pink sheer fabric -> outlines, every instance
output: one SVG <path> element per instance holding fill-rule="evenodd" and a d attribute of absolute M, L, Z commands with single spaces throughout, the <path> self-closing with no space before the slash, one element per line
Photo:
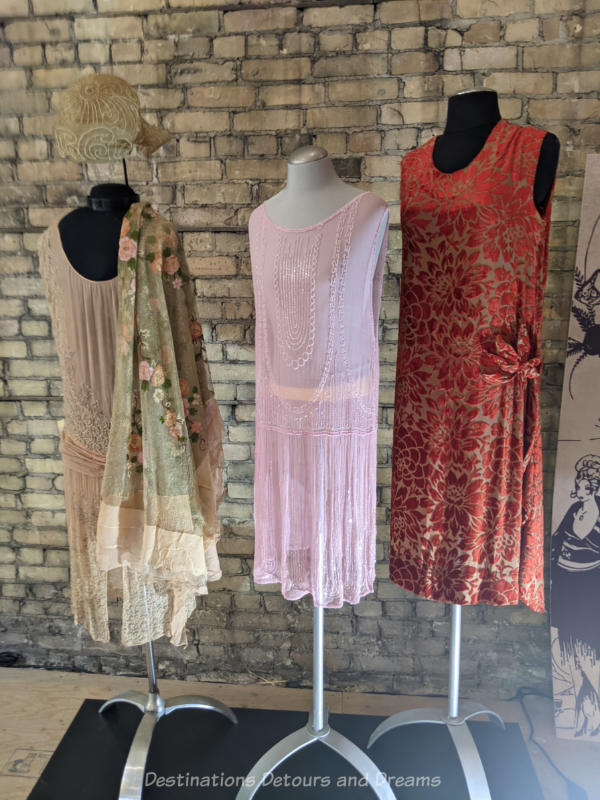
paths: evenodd
<path fill-rule="evenodd" d="M 256 430 L 254 496 L 255 549 L 254 578 L 257 583 L 280 583 L 283 596 L 293 601 L 310 592 L 315 605 L 338 608 L 345 602 L 355 603 L 373 590 L 376 530 L 376 454 L 379 375 L 378 321 L 387 238 L 387 204 L 372 192 L 363 192 L 322 222 L 302 229 L 284 229 L 270 220 L 262 204 L 251 214 L 249 225 L 251 259 L 256 312 Z"/>

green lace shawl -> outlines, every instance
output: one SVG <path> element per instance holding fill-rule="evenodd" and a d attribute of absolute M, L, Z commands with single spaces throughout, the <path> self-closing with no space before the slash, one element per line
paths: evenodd
<path fill-rule="evenodd" d="M 224 428 L 213 391 L 202 328 L 195 315 L 196 297 L 176 228 L 145 202 L 134 203 L 124 215 L 119 243 L 118 284 L 118 325 L 111 427 L 102 486 L 97 543 L 98 563 L 105 570 L 125 565 L 135 570 L 156 589 L 170 594 L 171 640 L 176 644 L 185 643 L 185 622 L 195 607 L 195 595 L 207 593 L 206 582 L 222 577 L 215 546 L 221 532 L 216 510 L 224 497 L 222 437 Z"/>

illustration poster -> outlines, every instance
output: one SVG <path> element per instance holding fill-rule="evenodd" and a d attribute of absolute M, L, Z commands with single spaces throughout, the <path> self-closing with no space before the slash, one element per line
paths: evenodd
<path fill-rule="evenodd" d="M 561 409 L 553 502 L 550 611 L 551 625 L 552 668 L 556 735 L 560 738 L 577 738 L 600 741 L 600 155 L 587 155 L 586 163 Z"/>

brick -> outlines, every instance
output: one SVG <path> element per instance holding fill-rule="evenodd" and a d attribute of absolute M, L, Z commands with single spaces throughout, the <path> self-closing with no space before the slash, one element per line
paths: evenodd
<path fill-rule="evenodd" d="M 67 550 L 49 549 L 46 553 L 46 564 L 49 566 L 61 566 L 69 564 L 69 553 Z"/>
<path fill-rule="evenodd" d="M 182 112 L 172 112 L 165 115 L 164 120 L 164 125 L 167 130 L 176 132 L 199 131 L 210 131 L 229 130 L 229 114 L 226 112 L 202 111 L 184 111 Z"/>
<path fill-rule="evenodd" d="M 193 180 L 197 181 L 206 180 L 217 180 L 221 178 L 222 172 L 222 168 L 219 161 L 212 160 L 198 161 L 191 161 L 167 163 L 158 165 L 158 177 L 160 181 L 168 182 L 172 181 L 176 182 L 180 181 Z"/>
<path fill-rule="evenodd" d="M 176 46 L 176 55 L 188 58 L 197 58 L 195 59 L 207 58 L 210 54 L 210 38 L 207 36 L 200 37 L 196 36 L 191 38 L 178 39 Z"/>
<path fill-rule="evenodd" d="M 582 35 L 585 37 L 600 37 L 600 14 L 595 14 L 584 17 Z M 575 35 L 575 31 L 574 33 L 571 35 Z"/>
<path fill-rule="evenodd" d="M 19 89 L 24 89 L 27 84 L 27 74 L 25 70 L 19 69 L 10 69 L 1 71 L 2 79 L 2 87 L 4 91 Z"/>
<path fill-rule="evenodd" d="M 301 105 L 305 106 L 322 104 L 325 100 L 324 85 L 320 84 L 313 84 L 302 83 L 294 85 L 274 85 L 261 87 L 259 91 L 259 99 L 261 104 L 270 105 L 292 105 L 296 106 Z"/>
<path fill-rule="evenodd" d="M 231 204 L 245 204 L 250 203 L 251 199 L 250 187 L 245 183 L 239 183 L 218 182 L 214 183 L 197 184 L 185 189 L 186 202 L 190 203 Z M 205 234 L 200 234 L 196 235 L 192 234 L 189 239 L 191 248 L 197 250 L 199 241 L 204 240 Z M 212 235 L 207 239 L 212 242 Z M 203 238 L 198 240 L 197 235 Z M 206 249 L 204 246 L 200 249 Z"/>
<path fill-rule="evenodd" d="M 231 107 L 236 109 L 251 106 L 253 105 L 255 91 L 252 87 L 246 86 L 209 86 L 189 89 L 187 94 L 189 106 L 210 107 Z"/>
<path fill-rule="evenodd" d="M 72 64 L 75 60 L 75 46 L 70 43 L 58 43 L 53 45 L 47 44 L 45 46 L 45 54 L 47 63 L 52 66 L 58 66 L 66 64 Z"/>
<path fill-rule="evenodd" d="M 258 33 L 260 34 L 251 34 L 247 36 L 247 54 L 249 57 L 256 56 L 260 57 L 271 56 L 278 56 L 280 51 L 280 40 L 278 36 L 273 34 Z"/>
<path fill-rule="evenodd" d="M 382 79 L 370 79 L 339 81 L 329 83 L 329 98 L 334 102 L 377 100 L 395 98 L 398 96 L 398 83 L 396 79 L 380 78 Z"/>
<path fill-rule="evenodd" d="M 419 73 L 435 72 L 439 67 L 439 63 L 437 55 L 431 52 L 422 52 L 414 51 L 394 55 L 392 58 L 391 70 L 392 74 L 399 75 Z"/>
<path fill-rule="evenodd" d="M 46 68 L 37 69 L 32 71 L 32 82 L 34 87 L 45 88 L 60 88 L 69 86 L 84 74 L 88 74 L 91 70 L 84 70 L 83 74 L 81 69 L 77 67 L 62 67 L 50 69 Z"/>
<path fill-rule="evenodd" d="M 77 180 L 81 178 L 82 172 L 80 164 L 66 160 L 57 160 L 41 165 L 37 162 L 22 162 L 17 165 L 17 172 L 19 180 L 27 182 L 32 182 L 37 183 L 40 179 L 47 181 Z"/>
<path fill-rule="evenodd" d="M 310 59 L 302 57 L 295 58 L 290 57 L 291 58 L 256 60 L 248 60 L 243 63 L 241 75 L 244 80 L 264 80 L 275 81 L 298 80 L 304 79 L 310 75 Z"/>
<path fill-rule="evenodd" d="M 96 13 L 93 0 L 32 0 L 33 13 L 37 16 L 64 15 L 67 13 L 73 14 L 78 13 Z"/>
<path fill-rule="evenodd" d="M 68 570 L 66 567 L 32 566 L 18 566 L 18 576 L 19 580 L 35 582 L 52 583 L 64 583 L 68 581 Z"/>
<path fill-rule="evenodd" d="M 111 47 L 111 51 L 113 62 L 117 63 L 122 62 L 139 62 L 141 59 L 141 43 L 136 41 L 114 43 Z"/>
<path fill-rule="evenodd" d="M 27 355 L 27 346 L 25 343 L 18 340 L 5 339 L 0 342 L 0 358 L 25 358 Z"/>
<path fill-rule="evenodd" d="M 586 71 L 584 72 L 577 72 L 559 73 L 557 76 L 557 92 L 559 95 L 570 94 L 580 94 L 598 91 L 599 77 L 597 71 Z"/>
<path fill-rule="evenodd" d="M 36 66 L 42 63 L 43 59 L 43 51 L 41 45 L 27 45 L 29 46 L 14 47 L 13 52 L 13 58 L 15 66 Z"/>
<path fill-rule="evenodd" d="M 571 0 L 567 3 L 563 0 L 534 0 L 534 12 L 537 14 L 562 13 L 568 10 L 570 12 L 581 9 L 586 9 L 587 3 L 583 0 Z"/>
<path fill-rule="evenodd" d="M 383 24 L 401 24 L 420 21 L 419 4 L 416 0 L 394 0 L 391 2 L 385 2 L 380 5 L 380 19 Z"/>
<path fill-rule="evenodd" d="M 517 65 L 517 48 L 513 46 L 505 46 L 499 47 L 476 47 L 465 49 L 462 59 L 462 64 L 464 69 L 480 69 L 515 68 Z"/>
<path fill-rule="evenodd" d="M 420 21 L 444 20 L 453 15 L 453 12 L 450 0 L 419 0 Z"/>
<path fill-rule="evenodd" d="M 9 365 L 10 369 L 9 373 L 11 377 L 59 377 L 61 372 L 57 361 L 44 361 L 40 359 L 23 360 L 19 359 L 11 359 Z"/>
<path fill-rule="evenodd" d="M 21 547 L 18 552 L 18 557 L 19 563 L 23 564 L 34 565 L 43 563 L 43 552 L 41 549 L 33 547 Z"/>
<path fill-rule="evenodd" d="M 500 23 L 496 20 L 480 20 L 471 26 L 464 34 L 464 41 L 470 43 L 483 43 L 498 42 L 500 38 Z"/>
<path fill-rule="evenodd" d="M 253 31 L 287 29 L 295 27 L 298 15 L 296 8 L 281 8 L 259 9 L 226 12 L 223 17 L 224 23 L 224 29 L 226 33 L 235 33 Z"/>
<path fill-rule="evenodd" d="M 40 284 L 39 279 L 31 277 L 23 277 L 21 276 L 17 278 L 6 277 L 1 280 L 0 284 L 2 288 L 2 292 L 7 296 L 12 297 L 22 297 L 43 296 L 43 288 Z"/>
<path fill-rule="evenodd" d="M 356 33 L 357 50 L 362 51 L 388 51 L 389 33 L 387 30 L 379 29 Z"/>
<path fill-rule="evenodd" d="M 367 156 L 364 160 L 364 173 L 366 177 L 390 177 L 397 178 L 400 173 L 400 166 L 401 156 L 387 156 Z"/>
<path fill-rule="evenodd" d="M 111 68 L 111 72 L 117 76 L 127 80 L 133 85 L 140 85 L 144 84 L 148 85 L 163 84 L 166 82 L 166 66 L 163 64 L 127 64 L 122 66 L 116 65 Z"/>
<path fill-rule="evenodd" d="M 227 177 L 236 180 L 254 178 L 258 178 L 266 180 L 285 177 L 286 169 L 285 163 L 279 158 L 269 159 L 265 158 L 230 159 L 227 163 L 226 167 Z"/>
<path fill-rule="evenodd" d="M 430 102 L 407 102 L 399 104 L 383 104 L 381 111 L 381 120 L 383 124 L 417 124 L 437 122 L 441 122 L 445 117 L 445 104 L 440 101 L 432 101 Z"/>
<path fill-rule="evenodd" d="M 27 16 L 29 12 L 28 4 L 27 0 L 4 0 L 2 10 L 2 16 L 6 18 L 14 16 L 21 17 Z"/>
<path fill-rule="evenodd" d="M 30 114 L 49 111 L 48 100 L 46 92 L 29 90 L 25 92 L 18 92 L 4 91 L 0 92 L 0 106 L 4 113 L 14 112 L 20 114 Z"/>
<path fill-rule="evenodd" d="M 316 8 L 309 8 L 304 11 L 303 24 L 308 27 L 335 27 L 351 25 L 363 25 L 371 22 L 373 18 L 374 10 L 371 5 L 346 5 L 342 6 L 330 6 L 322 9 Z"/>
<path fill-rule="evenodd" d="M 394 28 L 391 33 L 391 48 L 394 50 L 411 50 L 423 47 L 425 40 L 425 27 L 411 27 Z"/>
<path fill-rule="evenodd" d="M 387 75 L 387 55 L 360 54 L 360 55 L 338 56 L 322 58 L 316 61 L 313 68 L 313 73 L 315 77 L 325 77 L 336 76 L 347 77 L 361 75 Z"/>
<path fill-rule="evenodd" d="M 241 35 L 235 36 L 218 37 L 213 40 L 213 51 L 215 58 L 243 58 L 245 54 L 245 37 Z"/>
<path fill-rule="evenodd" d="M 532 119 L 547 120 L 576 120 L 597 119 L 600 112 L 600 100 L 596 99 L 587 99 L 577 98 L 575 99 L 559 99 L 531 100 L 529 104 L 529 112 Z"/>
<path fill-rule="evenodd" d="M 539 21 L 536 19 L 528 19 L 507 23 L 504 37 L 506 42 L 530 42 L 538 38 L 539 34 Z"/>
<path fill-rule="evenodd" d="M 301 116 L 302 112 L 298 109 L 290 109 L 288 110 L 275 110 L 242 112 L 234 114 L 233 126 L 235 130 L 239 130 L 243 131 L 250 130 L 269 130 L 296 129 L 301 126 Z"/>
<path fill-rule="evenodd" d="M 307 110 L 307 128 L 364 127 L 368 127 L 375 124 L 376 116 L 376 109 L 371 106 L 352 106 L 348 107 L 340 107 L 312 108 Z"/>
<path fill-rule="evenodd" d="M 223 276 L 236 274 L 237 270 L 235 259 L 225 256 L 195 257 L 190 255 L 188 262 L 191 276 Z"/>
<path fill-rule="evenodd" d="M 110 49 L 108 44 L 99 42 L 80 42 L 78 45 L 78 52 L 80 63 L 108 63 L 110 56 Z"/>
<path fill-rule="evenodd" d="M 11 565 L 2 565 L 0 568 L 0 580 L 3 582 L 10 582 L 16 580 L 16 567 Z"/>
<path fill-rule="evenodd" d="M 444 88 L 443 77 L 440 75 L 427 75 L 419 76 L 407 77 L 403 79 L 404 89 L 404 97 L 409 98 L 425 98 L 431 96 L 437 97 L 444 94 Z"/>
<path fill-rule="evenodd" d="M 101 17 L 96 16 L 92 18 L 76 18 L 74 23 L 75 27 L 75 37 L 76 41 L 85 40 L 97 40 L 114 39 L 143 38 L 142 25 L 141 19 L 135 16 Z"/>
<path fill-rule="evenodd" d="M 312 53 L 315 48 L 315 38 L 314 34 L 303 32 L 289 32 L 283 38 L 283 42 L 281 50 L 281 54 L 301 54 Z"/>
<path fill-rule="evenodd" d="M 319 50 L 322 52 L 330 51 L 335 52 L 351 51 L 354 46 L 354 40 L 352 34 L 338 31 L 328 32 L 319 35 Z"/>
<path fill-rule="evenodd" d="M 381 147 L 381 135 L 376 132 L 358 132 L 350 135 L 348 139 L 348 148 L 350 152 L 355 152 L 359 153 L 375 151 L 379 151 Z"/>
<path fill-rule="evenodd" d="M 0 549 L 0 564 L 8 564 L 13 563 L 16 559 L 16 555 L 12 548 L 2 546 Z"/>
<path fill-rule="evenodd" d="M 585 66 L 597 67 L 600 62 L 600 44 L 596 43 L 584 44 L 570 44 L 563 43 L 552 45 L 542 45 L 535 47 L 528 47 L 524 49 L 523 58 L 523 69 L 532 69 L 543 68 L 552 69 Z"/>
<path fill-rule="evenodd" d="M 487 17 L 499 16 L 499 8 L 496 0 L 457 0 L 457 15 L 464 18 Z M 512 0 L 509 7 L 510 14 L 527 13 L 530 11 L 530 4 L 529 0 Z"/>
<path fill-rule="evenodd" d="M 552 94 L 553 79 L 551 74 L 534 72 L 530 73 L 508 72 L 490 74 L 484 80 L 484 86 L 495 90 L 500 94 L 539 95 Z"/>
<path fill-rule="evenodd" d="M 98 12 L 103 13 L 139 12 L 159 10 L 165 7 L 165 0 L 97 0 Z"/>
<path fill-rule="evenodd" d="M 24 42 L 29 44 L 37 42 L 52 42 L 68 40 L 71 38 L 71 23 L 67 20 L 54 19 L 54 20 L 19 21 L 6 24 L 5 32 L 6 40 L 10 42 Z"/>
<path fill-rule="evenodd" d="M 159 37 L 171 34 L 192 34 L 197 35 L 202 34 L 207 35 L 217 33 L 219 28 L 219 15 L 218 11 L 206 10 L 208 11 L 195 11 L 176 13 L 170 12 L 166 14 L 149 14 L 147 20 L 147 29 L 150 37 Z"/>
<path fill-rule="evenodd" d="M 236 79 L 236 67 L 235 62 L 225 62 L 221 64 L 200 61 L 191 64 L 187 63 L 177 64 L 173 66 L 171 71 L 173 84 L 215 83 L 217 82 L 232 81 Z"/>

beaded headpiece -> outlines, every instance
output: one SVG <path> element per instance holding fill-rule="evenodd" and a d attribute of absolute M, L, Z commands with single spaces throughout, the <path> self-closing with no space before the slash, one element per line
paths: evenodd
<path fill-rule="evenodd" d="M 148 123 L 141 115 L 139 98 L 134 88 L 122 78 L 108 74 L 90 74 L 79 79 L 62 94 L 59 102 L 58 117 L 54 132 L 58 150 L 61 156 L 79 162 L 106 162 L 121 159 L 136 151 L 149 155 L 166 142 L 171 136 L 168 132 Z"/>

